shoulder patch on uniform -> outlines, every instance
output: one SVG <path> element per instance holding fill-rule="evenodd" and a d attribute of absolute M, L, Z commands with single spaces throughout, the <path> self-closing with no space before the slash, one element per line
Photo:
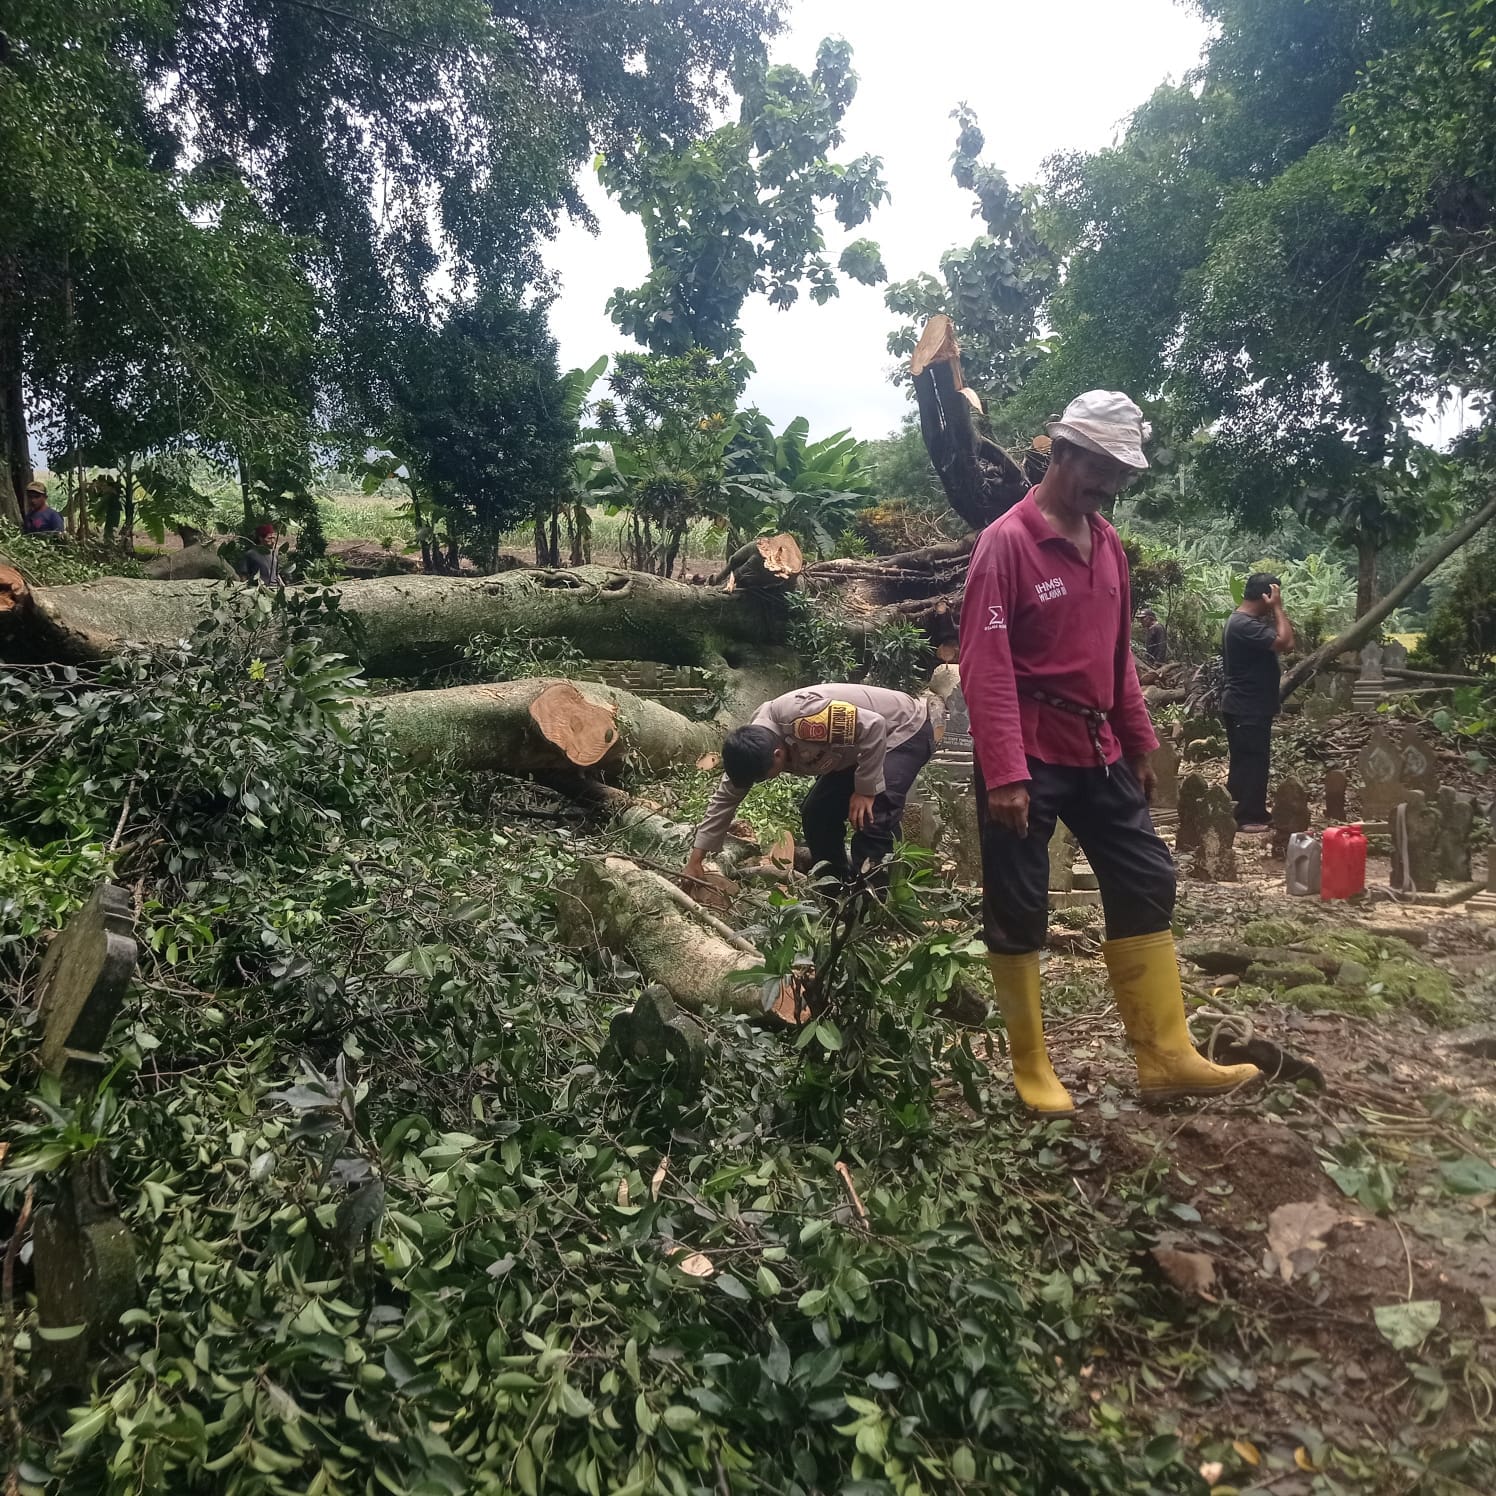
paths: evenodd
<path fill-rule="evenodd" d="M 856 742 L 857 707 L 847 702 L 833 701 L 817 713 L 798 718 L 793 723 L 794 736 L 801 741 L 825 744 L 829 746 L 849 746 Z"/>

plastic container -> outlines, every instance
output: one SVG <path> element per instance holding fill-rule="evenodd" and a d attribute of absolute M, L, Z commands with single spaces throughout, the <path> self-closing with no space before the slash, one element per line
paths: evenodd
<path fill-rule="evenodd" d="M 1350 899 L 1363 892 L 1365 887 L 1367 840 L 1361 828 L 1355 825 L 1326 829 L 1322 838 L 1321 899 Z"/>
<path fill-rule="evenodd" d="M 1322 864 L 1322 850 L 1319 838 L 1311 833 L 1301 832 L 1290 835 L 1285 858 L 1285 884 L 1288 895 L 1303 897 L 1319 894 L 1321 890 Z"/>

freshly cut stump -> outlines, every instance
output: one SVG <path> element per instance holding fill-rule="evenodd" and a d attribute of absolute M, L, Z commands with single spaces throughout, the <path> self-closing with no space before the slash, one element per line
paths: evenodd
<path fill-rule="evenodd" d="M 547 686 L 529 706 L 530 715 L 547 741 L 555 745 L 573 765 L 584 768 L 600 763 L 617 749 L 620 742 L 615 707 L 591 700 L 570 682 L 559 681 Z"/>

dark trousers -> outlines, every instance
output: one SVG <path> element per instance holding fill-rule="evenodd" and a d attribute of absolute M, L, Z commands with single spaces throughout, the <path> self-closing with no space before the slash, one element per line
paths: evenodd
<path fill-rule="evenodd" d="M 1122 939 L 1169 929 L 1175 901 L 1175 869 L 1171 854 L 1154 829 L 1144 794 L 1134 773 L 1120 760 L 1109 768 L 1048 765 L 1030 757 L 1028 835 L 1021 838 L 987 818 L 985 788 L 978 769 L 975 786 L 983 865 L 983 936 L 990 952 L 1021 955 L 1044 947 L 1048 919 L 1049 845 L 1057 821 L 1062 821 L 1074 835 L 1098 879 L 1108 939 Z"/>
<path fill-rule="evenodd" d="M 1229 763 L 1227 790 L 1233 800 L 1237 825 L 1269 822 L 1267 803 L 1270 769 L 1272 717 L 1243 717 L 1232 714 L 1223 714 L 1228 739 Z"/>
<path fill-rule="evenodd" d="M 850 768 L 818 777 L 801 804 L 802 824 L 812 864 L 827 864 L 835 875 L 845 880 L 866 865 L 886 860 L 900 835 L 903 811 L 911 786 L 934 752 L 933 732 L 928 722 L 915 736 L 884 755 L 885 790 L 875 797 L 870 822 L 852 835 L 850 865 L 847 857 L 846 833 L 850 799 L 854 791 L 855 770 Z"/>

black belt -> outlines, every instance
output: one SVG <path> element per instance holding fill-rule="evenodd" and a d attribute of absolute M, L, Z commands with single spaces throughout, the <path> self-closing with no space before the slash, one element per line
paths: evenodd
<path fill-rule="evenodd" d="M 1101 738 L 1101 729 L 1108 724 L 1107 714 L 1099 709 L 1086 706 L 1035 688 L 1019 687 L 1019 694 L 1036 702 L 1084 719 L 1099 766 L 1109 775 L 1109 763 Z"/>

